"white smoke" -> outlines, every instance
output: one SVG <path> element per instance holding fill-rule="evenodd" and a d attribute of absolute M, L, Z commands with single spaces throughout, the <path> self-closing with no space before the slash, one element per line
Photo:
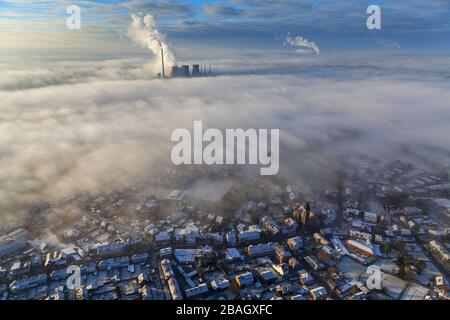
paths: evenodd
<path fill-rule="evenodd" d="M 176 64 L 176 58 L 166 42 L 165 35 L 158 31 L 156 27 L 156 20 L 154 16 L 150 14 L 146 15 L 138 14 L 132 14 L 132 22 L 128 29 L 127 35 L 137 44 L 150 50 L 154 56 L 154 60 L 152 63 L 153 71 L 161 71 L 161 49 L 163 50 L 164 56 L 164 66 L 167 73 L 170 67 Z"/>
<path fill-rule="evenodd" d="M 301 36 L 297 36 L 293 37 L 289 35 L 285 37 L 285 45 L 289 45 L 293 46 L 298 47 L 297 52 L 303 54 L 310 54 L 312 53 L 317 55 L 321 52 L 320 51 L 319 47 L 313 42 L 308 40 L 308 39 Z"/>
<path fill-rule="evenodd" d="M 161 176 L 160 164 L 170 164 L 171 132 L 177 128 L 192 128 L 193 120 L 202 120 L 209 128 L 280 128 L 280 177 L 287 177 L 291 183 L 308 185 L 331 181 L 325 178 L 338 162 L 337 157 L 343 153 L 350 162 L 359 153 L 391 160 L 402 156 L 399 146 L 405 145 L 428 161 L 438 161 L 423 145 L 450 149 L 450 107 L 450 82 L 446 81 L 450 68 L 450 58 L 406 57 L 400 56 L 389 59 L 382 57 L 370 59 L 365 67 L 364 60 L 347 57 L 343 61 L 329 58 L 284 60 L 284 56 L 260 57 L 238 55 L 236 59 L 212 60 L 213 65 L 230 71 L 234 75 L 168 81 L 144 80 L 134 72 L 142 65 L 142 60 L 122 61 L 88 61 L 68 62 L 42 64 L 39 69 L 5 70 L 0 75 L 0 225 L 4 217 L 13 218 L 31 205 L 46 201 L 52 202 L 85 191 L 108 191 L 129 186 L 142 179 Z M 75 66 L 84 71 L 70 78 Z M 302 70 L 317 70 L 308 76 Z M 256 73 L 248 72 L 252 66 Z M 442 164 L 450 163 L 446 157 Z M 279 69 L 291 72 L 279 73 Z M 367 70 L 376 70 L 376 75 Z"/>

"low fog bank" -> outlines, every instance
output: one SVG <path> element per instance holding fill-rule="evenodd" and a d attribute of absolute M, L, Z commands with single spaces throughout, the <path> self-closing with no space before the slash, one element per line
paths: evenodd
<path fill-rule="evenodd" d="M 381 158 L 394 159 L 405 156 L 402 150 L 406 148 L 425 162 L 430 152 L 423 146 L 431 146 L 450 149 L 450 107 L 450 83 L 442 80 L 448 67 L 432 68 L 427 72 L 429 62 L 423 61 L 418 70 L 388 74 L 390 60 L 377 66 L 387 72 L 367 74 L 360 64 L 348 65 L 342 75 L 335 65 L 322 64 L 319 70 L 334 69 L 334 73 L 307 74 L 290 69 L 302 60 L 287 59 L 284 69 L 292 71 L 287 73 L 267 72 L 240 72 L 238 61 L 220 60 L 214 64 L 219 70 L 236 70 L 236 75 L 226 74 L 208 78 L 157 80 L 140 59 L 91 62 L 76 62 L 68 70 L 66 61 L 36 70 L 11 71 L 0 75 L 0 142 L 0 212 L 3 217 L 15 216 L 30 205 L 42 201 L 55 200 L 81 191 L 111 189 L 128 185 L 143 177 L 151 175 L 159 163 L 170 163 L 171 131 L 177 128 L 192 128 L 194 120 L 202 120 L 205 127 L 222 128 L 279 128 L 281 132 L 280 176 L 292 180 L 297 184 L 308 174 L 308 179 L 326 180 L 339 165 L 338 159 L 346 161 L 360 155 L 369 155 Z M 267 66 L 267 70 L 278 70 L 270 60 L 260 64 Z M 313 66 L 318 62 L 314 59 L 304 63 L 304 68 Z M 404 65 L 397 65 L 397 71 Z"/>
<path fill-rule="evenodd" d="M 287 52 L 262 52 L 247 51 L 238 56 L 232 53 L 209 56 L 203 53 L 194 58 L 192 53 L 185 53 L 186 59 L 178 61 L 178 64 L 200 64 L 207 67 L 211 66 L 214 75 L 294 75 L 309 77 L 361 79 L 369 77 L 393 76 L 435 81 L 439 79 L 447 81 L 450 77 L 450 58 L 441 56 L 414 56 L 396 55 L 368 56 L 363 59 L 358 56 L 347 55 L 343 56 L 338 55 L 302 56 Z M 160 58 L 150 53 L 141 57 L 105 60 L 69 60 L 41 61 L 35 65 L 28 63 L 0 64 L 0 91 L 9 91 L 22 90 L 64 84 L 72 84 L 101 81 L 130 80 L 148 80 L 156 78 L 157 73 L 161 72 Z M 170 65 L 166 59 L 166 73 Z"/>

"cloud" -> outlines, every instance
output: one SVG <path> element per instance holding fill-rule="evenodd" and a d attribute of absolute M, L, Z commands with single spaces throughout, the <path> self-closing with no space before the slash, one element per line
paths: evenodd
<path fill-rule="evenodd" d="M 142 61 L 83 62 L 84 70 L 76 76 L 76 81 L 67 78 L 64 64 L 41 67 L 40 76 L 24 70 L 31 82 L 9 81 L 9 89 L 0 92 L 0 212 L 13 215 L 33 204 L 42 201 L 51 201 L 87 190 L 110 190 L 127 186 L 159 172 L 159 164 L 170 165 L 170 133 L 177 128 L 192 128 L 193 120 L 202 120 L 205 126 L 219 128 L 277 128 L 281 129 L 280 176 L 297 183 L 306 181 L 305 174 L 314 175 L 306 184 L 327 182 L 343 154 L 348 161 L 363 154 L 386 159 L 403 158 L 414 161 L 400 152 L 401 147 L 406 146 L 429 161 L 434 161 L 425 145 L 449 149 L 450 113 L 450 85 L 438 75 L 428 73 L 428 64 L 417 63 L 411 67 L 423 72 L 394 72 L 395 61 L 387 62 L 376 61 L 369 67 L 353 60 L 343 69 L 341 64 L 336 67 L 326 60 L 288 60 L 273 59 L 285 67 L 286 73 L 270 72 L 281 67 L 268 60 L 252 57 L 247 58 L 256 66 L 266 66 L 252 74 L 240 68 L 244 59 L 217 61 L 217 68 L 224 70 L 235 70 L 235 74 L 207 78 L 162 80 L 143 78 L 144 73 L 138 73 Z M 309 63 L 314 74 L 304 72 L 299 68 Z M 449 61 L 441 60 L 437 69 L 449 66 Z M 366 73 L 369 68 L 376 69 L 375 74 Z M 386 68 L 386 74 L 380 73 L 377 68 Z M 39 77 L 47 80 L 36 86 Z"/>

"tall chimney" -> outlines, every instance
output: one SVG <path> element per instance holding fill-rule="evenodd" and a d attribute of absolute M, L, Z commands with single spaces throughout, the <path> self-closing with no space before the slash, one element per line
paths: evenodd
<path fill-rule="evenodd" d="M 165 74 L 164 61 L 164 55 L 163 48 L 161 48 L 161 52 L 162 68 L 162 77 L 165 78 Z"/>

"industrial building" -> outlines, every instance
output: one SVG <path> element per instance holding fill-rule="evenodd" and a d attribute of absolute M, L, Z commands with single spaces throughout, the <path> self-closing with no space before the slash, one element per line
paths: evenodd
<path fill-rule="evenodd" d="M 169 78 L 188 78 L 193 77 L 212 76 L 212 69 L 211 64 L 208 69 L 206 66 L 202 66 L 199 64 L 192 64 L 192 72 L 189 65 L 185 64 L 180 66 L 176 65 L 171 67 L 170 74 Z M 161 50 L 161 73 L 158 73 L 158 78 L 166 78 L 164 63 L 164 53 L 162 48 Z"/>

